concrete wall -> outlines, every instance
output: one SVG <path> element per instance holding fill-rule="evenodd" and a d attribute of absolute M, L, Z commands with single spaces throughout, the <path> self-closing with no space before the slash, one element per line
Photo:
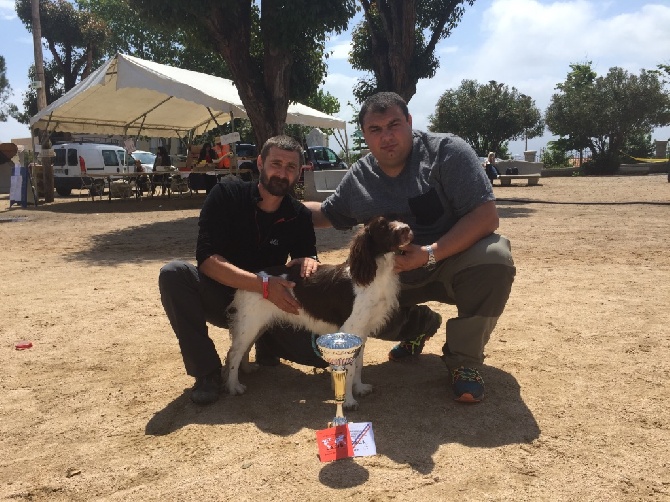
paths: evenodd
<path fill-rule="evenodd" d="M 320 202 L 326 199 L 330 194 L 334 192 L 336 188 L 346 173 L 346 169 L 340 169 L 336 170 L 332 170 L 312 171 L 308 170 L 304 171 L 304 192 L 303 196 L 305 201 L 316 201 Z"/>

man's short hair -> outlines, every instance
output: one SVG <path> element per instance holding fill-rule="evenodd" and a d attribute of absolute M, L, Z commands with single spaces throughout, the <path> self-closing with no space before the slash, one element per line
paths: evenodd
<path fill-rule="evenodd" d="M 368 98 L 363 104 L 360 110 L 358 117 L 359 126 L 363 129 L 363 121 L 365 116 L 368 112 L 375 113 L 385 113 L 390 107 L 399 106 L 406 118 L 409 119 L 409 112 L 406 101 L 401 96 L 394 92 L 380 92 Z"/>
<path fill-rule="evenodd" d="M 263 163 L 264 163 L 271 148 L 274 147 L 287 151 L 293 151 L 298 153 L 301 164 L 302 162 L 302 158 L 303 150 L 299 142 L 293 138 L 285 135 L 279 135 L 268 139 L 264 144 L 261 150 L 261 158 Z"/>

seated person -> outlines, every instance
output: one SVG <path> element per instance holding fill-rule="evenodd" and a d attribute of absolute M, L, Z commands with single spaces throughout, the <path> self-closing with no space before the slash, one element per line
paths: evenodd
<path fill-rule="evenodd" d="M 231 165 L 231 158 L 233 154 L 229 144 L 222 145 L 219 139 L 217 139 L 214 149 L 216 153 L 216 157 L 217 169 L 230 169 Z"/>
<path fill-rule="evenodd" d="M 209 193 L 216 183 L 216 177 L 203 172 L 192 172 L 189 176 L 189 185 L 191 189 L 196 191 L 201 190 L 205 190 L 206 193 Z M 198 164 L 203 163 L 210 164 L 218 162 L 218 159 L 215 150 L 211 147 L 210 143 L 205 143 L 200 151 L 198 162 Z"/>
<path fill-rule="evenodd" d="M 198 163 L 204 162 L 209 164 L 213 162 L 217 158 L 216 153 L 209 143 L 205 143 L 200 151 L 199 157 L 198 159 Z"/>
<path fill-rule="evenodd" d="M 495 164 L 495 152 L 489 152 L 488 157 L 483 166 L 490 181 L 492 183 L 494 179 L 497 179 L 500 174 Z"/>
<path fill-rule="evenodd" d="M 149 191 L 148 182 L 148 175 L 141 175 L 136 178 L 136 183 L 140 191 L 140 194 L 142 194 Z M 135 167 L 135 173 L 141 173 L 145 172 L 140 160 L 138 159 L 134 161 Z"/>

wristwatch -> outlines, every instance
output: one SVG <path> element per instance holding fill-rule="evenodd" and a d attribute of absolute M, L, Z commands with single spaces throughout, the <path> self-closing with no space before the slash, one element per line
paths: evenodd
<path fill-rule="evenodd" d="M 428 269 L 433 269 L 436 265 L 436 261 L 433 250 L 432 245 L 428 245 L 430 246 L 423 246 L 422 249 L 428 252 L 428 259 L 424 267 Z"/>

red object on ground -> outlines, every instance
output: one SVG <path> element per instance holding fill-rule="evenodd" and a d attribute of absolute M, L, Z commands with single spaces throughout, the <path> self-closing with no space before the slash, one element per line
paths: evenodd
<path fill-rule="evenodd" d="M 15 344 L 16 351 L 17 350 L 23 350 L 27 349 L 32 348 L 33 344 L 29 341 L 20 341 Z"/>

